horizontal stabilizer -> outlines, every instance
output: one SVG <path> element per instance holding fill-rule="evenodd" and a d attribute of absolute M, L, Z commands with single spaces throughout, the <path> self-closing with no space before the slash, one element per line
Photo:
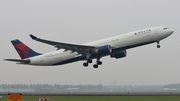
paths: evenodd
<path fill-rule="evenodd" d="M 20 62 L 20 63 L 29 64 L 30 62 L 30 60 L 26 60 L 16 59 L 5 59 L 3 60 L 7 61 Z"/>

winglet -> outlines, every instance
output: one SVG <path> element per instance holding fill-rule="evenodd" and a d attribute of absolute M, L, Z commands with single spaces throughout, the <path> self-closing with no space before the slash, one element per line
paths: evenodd
<path fill-rule="evenodd" d="M 31 34 L 30 33 L 30 37 L 34 40 L 39 39 L 37 37 Z"/>

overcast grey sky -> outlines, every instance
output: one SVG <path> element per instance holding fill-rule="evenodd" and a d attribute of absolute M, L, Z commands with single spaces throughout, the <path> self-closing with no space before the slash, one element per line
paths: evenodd
<path fill-rule="evenodd" d="M 1 64 L 0 71 L 0 84 L 22 83 L 24 84 L 37 83 L 60 84 L 97 84 L 112 85 L 114 80 L 117 85 L 154 85 L 176 83 L 180 83 L 180 45 L 179 47 L 180 39 L 180 15 L 179 10 L 180 0 L 102 0 L 27 0 L 0 0 L 0 32 L 1 36 L 0 40 L 1 42 L 0 46 L 1 48 L 0 57 L 1 55 L 0 64 Z M 9 58 L 20 58 L 11 44 L 10 40 L 18 38 L 30 47 L 39 52 L 44 53 L 54 51 L 54 47 L 34 41 L 29 37 L 29 33 L 32 33 L 37 36 L 47 39 L 63 42 L 83 44 L 89 42 L 113 36 L 153 26 L 168 26 L 176 31 L 171 36 L 166 39 L 161 41 L 161 49 L 156 49 L 156 43 L 149 45 L 127 50 L 127 57 L 120 59 L 113 59 L 109 57 L 102 58 L 103 65 L 96 69 L 94 69 L 92 64 L 87 68 L 82 67 L 83 61 L 77 62 L 70 64 L 49 67 L 18 65 L 12 62 L 6 62 L 2 59 Z"/>

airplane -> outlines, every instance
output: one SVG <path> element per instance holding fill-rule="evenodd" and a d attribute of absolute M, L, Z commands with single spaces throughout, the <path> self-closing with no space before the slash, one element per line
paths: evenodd
<path fill-rule="evenodd" d="M 10 61 L 17 62 L 17 64 L 37 65 L 38 66 L 48 66 L 61 65 L 84 60 L 83 66 L 86 67 L 91 63 L 93 62 L 93 59 L 96 59 L 96 63 L 92 66 L 97 69 L 99 65 L 102 65 L 102 61 L 100 61 L 101 58 L 105 56 L 109 56 L 116 59 L 122 58 L 126 57 L 127 53 L 126 50 L 129 49 L 157 42 L 157 48 L 160 48 L 160 41 L 165 38 L 171 35 L 174 31 L 174 30 L 168 27 L 162 26 L 157 26 L 159 27 L 155 27 L 147 28 L 139 30 L 124 34 L 120 34 L 120 35 L 100 40 L 84 44 L 75 44 L 67 43 L 52 41 L 40 38 L 37 37 L 31 34 L 30 35 L 30 36 L 33 40 L 41 42 L 46 44 L 51 45 L 57 48 L 57 50 L 55 51 L 43 54 L 36 52 L 32 49 L 30 48 L 19 40 L 18 39 L 14 40 L 11 41 L 11 42 L 19 55 L 21 59 L 5 59 L 6 61 Z"/>

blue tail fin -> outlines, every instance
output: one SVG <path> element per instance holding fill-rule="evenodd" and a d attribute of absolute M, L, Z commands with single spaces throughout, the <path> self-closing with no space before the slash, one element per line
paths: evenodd
<path fill-rule="evenodd" d="M 22 59 L 23 59 L 35 56 L 40 55 L 42 54 L 36 52 L 20 41 L 21 40 L 15 39 L 17 40 L 12 40 L 11 42 L 19 55 L 21 58 Z"/>

